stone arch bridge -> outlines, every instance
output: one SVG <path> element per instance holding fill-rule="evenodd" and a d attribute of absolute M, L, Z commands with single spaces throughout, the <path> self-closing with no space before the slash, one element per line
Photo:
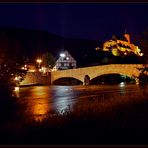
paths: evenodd
<path fill-rule="evenodd" d="M 51 83 L 52 85 L 54 81 L 59 79 L 62 78 L 66 78 L 68 77 L 77 79 L 84 83 L 84 79 L 85 75 L 89 75 L 90 79 L 91 80 L 95 78 L 96 77 L 106 74 L 113 74 L 111 73 L 117 74 L 126 75 L 135 79 L 138 84 L 138 79 L 136 79 L 140 72 L 137 68 L 140 68 L 144 66 L 141 64 L 111 64 L 109 65 L 104 65 L 96 66 L 81 68 L 65 70 L 51 72 Z"/>

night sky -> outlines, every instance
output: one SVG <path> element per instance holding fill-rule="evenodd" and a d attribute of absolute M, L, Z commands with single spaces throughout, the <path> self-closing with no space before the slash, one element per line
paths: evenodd
<path fill-rule="evenodd" d="M 104 41 L 111 38 L 113 34 L 114 35 L 120 36 L 124 33 L 125 29 L 131 34 L 133 38 L 138 35 L 142 33 L 148 26 L 148 3 L 5 3 L 0 3 L 0 26 L 13 27 L 32 29 L 36 29 L 48 31 L 50 33 L 52 33 L 66 37 L 78 38 L 85 39 L 94 39 L 100 41 Z"/>

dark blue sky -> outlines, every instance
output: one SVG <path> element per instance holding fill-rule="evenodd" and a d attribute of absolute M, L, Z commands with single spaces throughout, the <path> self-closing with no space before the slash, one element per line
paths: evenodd
<path fill-rule="evenodd" d="M 95 39 L 99 41 L 103 41 L 111 38 L 113 34 L 119 36 L 121 36 L 124 32 L 125 28 L 133 37 L 143 32 L 148 26 L 148 3 L 11 3 L 0 3 L 0 26 L 18 27 L 20 28 L 37 29 L 46 30 L 46 31 L 67 37 L 80 38 Z"/>

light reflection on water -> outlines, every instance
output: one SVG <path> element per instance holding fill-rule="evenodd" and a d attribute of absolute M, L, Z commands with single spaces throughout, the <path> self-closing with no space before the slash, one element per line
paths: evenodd
<path fill-rule="evenodd" d="M 71 111 L 72 110 L 74 105 L 79 103 L 79 101 L 85 101 L 87 97 L 88 98 L 94 98 L 94 100 L 96 96 L 100 96 L 100 98 L 104 97 L 106 94 L 109 98 L 112 94 L 117 95 L 118 93 L 120 97 L 121 93 L 123 95 L 128 95 L 126 94 L 129 90 L 129 92 L 138 92 L 137 86 L 135 85 L 127 86 L 126 84 L 125 86 L 115 85 L 105 86 L 101 85 L 95 86 L 37 86 L 20 88 L 20 91 L 18 101 L 19 104 L 26 107 L 22 107 L 23 117 L 26 118 L 30 118 L 34 120 L 41 121 L 45 119 L 48 114 L 54 114 L 57 112 L 63 114 L 64 110 L 70 107 Z"/>
<path fill-rule="evenodd" d="M 55 114 L 56 112 L 61 114 L 65 112 L 63 111 L 66 109 L 74 103 L 71 99 L 74 97 L 74 93 L 71 87 L 69 86 L 33 86 L 35 87 L 31 87 L 21 88 L 20 91 L 19 95 L 20 95 L 18 102 L 20 105 L 24 105 L 25 107 L 24 111 L 23 112 L 23 116 L 29 116 L 29 118 L 32 118 L 38 121 L 40 121 L 44 120 L 47 116 L 49 114 Z"/>
<path fill-rule="evenodd" d="M 71 108 L 74 102 L 73 99 L 75 98 L 75 94 L 72 88 L 72 86 L 59 86 L 54 88 L 56 88 L 56 90 L 53 97 L 54 102 L 53 103 L 53 107 L 57 110 L 55 111 L 62 114 L 63 112 L 64 114 L 65 109 L 69 108 L 71 105 Z"/>

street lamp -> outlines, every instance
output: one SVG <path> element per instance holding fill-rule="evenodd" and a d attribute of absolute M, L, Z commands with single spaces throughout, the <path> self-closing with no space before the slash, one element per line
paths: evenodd
<path fill-rule="evenodd" d="M 60 57 L 64 58 L 66 56 L 63 52 L 62 54 L 61 52 Z"/>
<path fill-rule="evenodd" d="M 38 64 L 39 69 L 40 67 L 40 65 L 42 61 L 41 59 L 37 59 L 36 61 Z"/>

